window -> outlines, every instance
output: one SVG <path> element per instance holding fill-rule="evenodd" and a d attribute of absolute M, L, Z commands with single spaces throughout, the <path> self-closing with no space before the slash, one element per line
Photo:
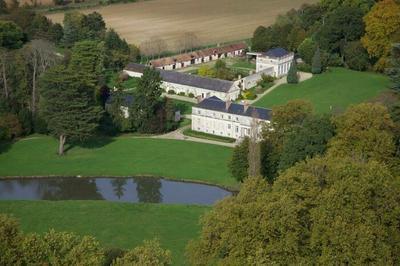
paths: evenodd
<path fill-rule="evenodd" d="M 198 114 L 201 114 L 201 112 L 202 111 L 198 110 Z"/>
<path fill-rule="evenodd" d="M 237 122 L 239 120 L 237 116 L 236 119 Z"/>
<path fill-rule="evenodd" d="M 239 131 L 239 127 L 237 125 L 235 131 L 237 134 Z"/>
<path fill-rule="evenodd" d="M 230 114 L 228 117 L 229 121 L 231 118 Z"/>
<path fill-rule="evenodd" d="M 228 129 L 231 129 L 231 124 L 228 124 Z"/>

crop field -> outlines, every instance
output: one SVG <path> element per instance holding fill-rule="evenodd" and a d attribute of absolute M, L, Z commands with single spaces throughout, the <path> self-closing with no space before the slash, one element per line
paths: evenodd
<path fill-rule="evenodd" d="M 153 37 L 158 37 L 163 39 L 167 42 L 168 50 L 176 50 L 178 41 L 184 32 L 194 32 L 202 45 L 226 42 L 250 38 L 258 25 L 271 25 L 277 16 L 284 13 L 292 8 L 298 8 L 304 3 L 314 3 L 318 0 L 200 0 L 152 0 L 126 4 L 118 4 L 83 10 L 84 14 L 96 11 L 102 14 L 109 28 L 113 28 L 119 33 L 130 43 L 138 44 Z M 47 16 L 55 22 L 62 22 L 64 13 L 52 13 Z"/>

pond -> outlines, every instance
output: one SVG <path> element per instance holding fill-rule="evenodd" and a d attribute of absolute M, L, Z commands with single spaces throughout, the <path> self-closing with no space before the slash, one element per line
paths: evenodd
<path fill-rule="evenodd" d="M 224 197 L 232 195 L 232 193 L 219 187 L 202 184 L 185 182 L 173 181 L 160 178 L 144 177 L 114 178 L 67 178 L 60 177 L 56 178 L 32 178 L 0 179 L 0 200 L 100 200 L 139 203 L 189 204 L 204 205 L 211 205 Z"/>

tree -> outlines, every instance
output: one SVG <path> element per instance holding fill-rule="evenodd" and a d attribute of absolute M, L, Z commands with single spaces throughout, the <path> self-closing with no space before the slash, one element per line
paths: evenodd
<path fill-rule="evenodd" d="M 76 74 L 61 66 L 53 68 L 46 72 L 41 81 L 41 105 L 43 116 L 48 124 L 48 128 L 53 135 L 59 138 L 59 148 L 58 155 L 64 155 L 64 146 L 67 140 L 83 140 L 91 136 L 94 132 L 98 125 L 98 122 L 101 116 L 101 108 L 96 105 L 93 93 L 94 89 L 92 84 L 87 81 L 82 79 L 80 75 Z"/>
<path fill-rule="evenodd" d="M 218 203 L 202 218 L 202 228 L 199 238 L 188 246 L 188 259 L 194 265 L 260 265 L 283 264 L 287 265 L 310 264 L 378 264 L 387 262 L 394 264 L 399 262 L 398 255 L 400 233 L 397 229 L 400 210 L 398 205 L 400 185 L 397 179 L 392 176 L 385 165 L 375 162 L 354 161 L 350 158 L 318 157 L 298 164 L 282 173 L 271 187 L 262 178 L 250 178 L 246 179 L 238 195 L 225 199 Z"/>
<path fill-rule="evenodd" d="M 203 65 L 199 67 L 197 75 L 198 74 L 199 76 L 208 77 L 213 77 L 215 76 L 215 72 L 214 69 L 207 65 Z"/>
<path fill-rule="evenodd" d="M 388 74 L 391 80 L 391 88 L 395 91 L 400 92 L 400 43 L 398 43 L 393 45 L 391 56 L 390 67 L 388 70 Z"/>
<path fill-rule="evenodd" d="M 47 264 L 49 263 L 57 265 L 98 265 L 102 263 L 103 259 L 103 252 L 98 241 L 92 237 L 88 236 L 79 237 L 75 234 L 66 232 L 57 232 L 53 230 L 49 230 L 43 237 L 37 234 L 30 234 L 25 236 L 22 242 L 21 249 L 23 252 L 23 261 L 25 265 L 32 265 Z"/>
<path fill-rule="evenodd" d="M 56 52 L 55 48 L 53 44 L 47 41 L 41 40 L 33 40 L 27 48 L 26 53 L 26 58 L 32 69 L 32 83 L 31 106 L 30 104 L 31 113 L 34 115 L 36 111 L 36 107 L 37 103 L 39 97 L 37 87 L 37 81 L 39 76 L 52 66 L 56 64 L 57 60 Z"/>
<path fill-rule="evenodd" d="M 317 48 L 314 55 L 312 59 L 312 73 L 315 74 L 321 74 L 322 72 L 321 54 L 320 50 L 321 49 Z"/>
<path fill-rule="evenodd" d="M 9 140 L 13 139 L 22 135 L 23 131 L 21 124 L 17 116 L 13 114 L 9 113 L 5 113 L 7 114 L 1 114 L 0 117 L 0 140 L 5 139 L 5 140 Z"/>
<path fill-rule="evenodd" d="M 157 54 L 160 59 L 162 53 L 166 51 L 168 47 L 166 41 L 161 38 L 157 37 L 153 37 L 150 39 L 150 43 L 151 43 L 153 48 L 154 54 Z"/>
<path fill-rule="evenodd" d="M 261 176 L 261 152 L 260 145 L 259 128 L 260 126 L 258 120 L 258 115 L 256 111 L 254 110 L 252 114 L 252 120 L 250 126 L 250 136 L 249 140 L 248 157 L 248 176 L 252 176 L 253 177 L 257 176 Z"/>
<path fill-rule="evenodd" d="M 233 151 L 232 156 L 228 164 L 229 169 L 231 173 L 231 174 L 237 181 L 242 182 L 247 178 L 248 174 L 249 162 L 248 158 L 249 150 L 249 138 L 245 138 L 237 145 L 236 145 Z"/>
<path fill-rule="evenodd" d="M 0 0 L 0 15 L 3 15 L 8 13 L 7 4 L 5 0 Z"/>
<path fill-rule="evenodd" d="M 316 4 L 303 4 L 300 9 L 299 11 L 299 15 L 300 23 L 303 29 L 307 30 L 305 31 L 310 31 L 310 30 L 313 26 L 321 21 L 325 12 L 324 8 L 318 3 Z"/>
<path fill-rule="evenodd" d="M 267 124 L 263 130 L 262 135 L 263 139 L 262 144 L 262 174 L 272 183 L 277 174 L 284 144 L 285 136 L 290 133 L 293 129 L 295 127 L 302 124 L 304 120 L 312 115 L 313 109 L 311 103 L 303 100 L 292 100 L 285 105 L 277 106 L 272 109 L 272 117 L 271 124 Z"/>
<path fill-rule="evenodd" d="M 288 36 L 288 48 L 293 51 L 296 51 L 300 44 L 305 40 L 307 35 L 305 30 L 301 27 L 299 25 L 295 25 L 290 32 Z"/>
<path fill-rule="evenodd" d="M 69 69 L 74 72 L 79 74 L 83 77 L 89 80 L 94 84 L 97 84 L 98 79 L 100 75 L 104 68 L 104 60 L 105 50 L 103 42 L 91 41 L 83 41 L 75 43 L 72 49 L 71 58 L 69 64 Z"/>
<path fill-rule="evenodd" d="M 316 116 L 311 116 L 304 119 L 303 123 L 300 125 L 294 126 L 292 130 L 284 136 L 282 151 L 279 163 L 279 170 L 285 170 L 291 167 L 296 163 L 304 160 L 307 158 L 312 158 L 318 155 L 322 155 L 326 151 L 328 142 L 334 135 L 334 128 L 328 116 L 324 116 L 320 117 Z"/>
<path fill-rule="evenodd" d="M 330 13 L 328 15 L 320 29 L 316 37 L 319 42 L 321 48 L 329 52 L 338 53 L 342 54 L 343 46 L 348 42 L 359 40 L 364 33 L 363 12 L 359 8 L 342 6 L 334 10 Z"/>
<path fill-rule="evenodd" d="M 76 12 L 67 12 L 64 16 L 63 24 L 64 26 L 64 35 L 62 41 L 63 45 L 67 47 L 72 47 L 74 43 L 78 41 L 83 39 L 82 36 L 82 23 L 84 16 L 83 14 Z"/>
<path fill-rule="evenodd" d="M 146 67 L 141 78 L 140 78 L 136 89 L 134 93 L 134 99 L 130 113 L 136 129 L 140 132 L 144 132 L 149 133 L 152 131 L 158 129 L 154 129 L 155 123 L 154 119 L 156 119 L 157 115 L 158 108 L 160 104 L 160 98 L 162 93 L 160 73 L 155 69 Z"/>
<path fill-rule="evenodd" d="M 85 39 L 92 40 L 103 40 L 106 32 L 106 25 L 103 19 L 101 14 L 97 12 L 93 12 L 84 16 L 82 19 L 82 24 L 85 29 L 84 36 Z"/>
<path fill-rule="evenodd" d="M 361 40 L 362 43 L 367 50 L 370 56 L 377 59 L 375 66 L 375 70 L 382 71 L 388 66 L 388 58 L 390 55 L 392 44 L 396 42 L 400 42 L 400 5 L 392 0 L 384 0 L 376 3 L 369 13 L 363 18 L 366 26 L 365 30 L 367 30 Z"/>
<path fill-rule="evenodd" d="M 191 51 L 195 48 L 199 46 L 199 40 L 197 36 L 194 32 L 184 32 L 180 37 L 177 44 L 180 50 L 183 50 L 184 52 Z"/>
<path fill-rule="evenodd" d="M 287 83 L 292 84 L 297 84 L 299 81 L 299 76 L 298 76 L 296 60 L 293 60 L 290 66 L 290 68 L 288 72 L 287 79 Z"/>
<path fill-rule="evenodd" d="M 342 6 L 347 7 L 351 7 L 360 9 L 364 14 L 369 11 L 372 6 L 378 1 L 374 0 L 333 0 L 335 1 L 329 0 L 322 0 L 321 3 L 322 7 L 326 8 L 329 12 L 331 12 Z"/>
<path fill-rule="evenodd" d="M 171 256 L 171 251 L 162 249 L 158 240 L 155 239 L 150 241 L 144 241 L 143 245 L 135 248 L 125 253 L 123 257 L 117 259 L 111 264 L 114 266 L 125 266 L 129 265 L 138 266 L 145 265 L 162 266 L 166 266 L 171 265 L 172 261 Z"/>
<path fill-rule="evenodd" d="M 346 112 L 334 120 L 336 128 L 336 135 L 329 143 L 328 153 L 338 156 L 351 156 L 355 158 L 365 159 L 367 160 L 371 159 L 382 162 L 386 162 L 395 152 L 394 137 L 393 133 L 394 125 L 387 108 L 379 104 L 364 103 L 348 108 Z"/>
<path fill-rule="evenodd" d="M 344 57 L 346 65 L 351 69 L 359 71 L 363 71 L 368 69 L 370 65 L 369 60 L 368 54 L 364 47 L 362 45 L 360 41 L 353 41 L 355 42 L 350 42 L 345 45 L 344 50 Z"/>
<path fill-rule="evenodd" d="M 20 248 L 19 250 L 22 237 L 17 220 L 4 214 L 0 214 L 0 265 L 13 265 L 17 264 L 21 256 Z"/>
<path fill-rule="evenodd" d="M 105 63 L 107 67 L 116 68 L 121 68 L 125 66 L 131 59 L 131 50 L 128 44 L 125 39 L 121 39 L 117 32 L 112 29 L 105 34 L 104 46 L 105 44 L 106 58 Z"/>
<path fill-rule="evenodd" d="M 317 47 L 316 43 L 310 38 L 306 38 L 299 46 L 297 49 L 300 57 L 304 60 L 304 62 L 310 65 L 312 64 L 312 59 L 316 51 Z"/>
<path fill-rule="evenodd" d="M 23 43 L 23 33 L 20 27 L 18 27 L 15 23 L 7 21 L 0 21 L 0 52 L 1 74 L 1 79 L 3 83 L 4 97 L 7 99 L 9 95 L 9 87 L 7 82 L 8 78 L 7 73 L 7 68 L 10 64 L 9 57 L 9 49 L 17 49 L 21 47 Z"/>

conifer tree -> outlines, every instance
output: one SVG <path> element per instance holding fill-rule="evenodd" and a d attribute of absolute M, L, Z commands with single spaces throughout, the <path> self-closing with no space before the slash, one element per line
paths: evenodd
<path fill-rule="evenodd" d="M 315 74 L 321 74 L 322 72 L 321 54 L 320 50 L 318 47 L 312 59 L 312 73 Z"/>
<path fill-rule="evenodd" d="M 157 111 L 160 104 L 160 98 L 162 93 L 160 73 L 156 70 L 152 68 L 147 67 L 144 72 L 138 83 L 137 89 L 135 90 L 134 97 L 134 101 L 130 110 L 132 118 L 136 128 L 139 132 L 154 133 L 149 131 L 154 130 L 154 120 L 157 115 Z"/>
<path fill-rule="evenodd" d="M 101 110 L 100 106 L 96 106 L 93 91 L 93 85 L 84 80 L 80 76 L 61 66 L 58 66 L 48 71 L 42 78 L 41 82 L 42 98 L 40 103 L 44 118 L 48 124 L 48 128 L 53 135 L 59 139 L 59 147 L 58 154 L 63 156 L 65 143 L 70 140 L 83 140 L 91 136 L 94 132 L 98 125 L 98 122 L 101 116 Z"/>
<path fill-rule="evenodd" d="M 297 70 L 297 66 L 295 61 L 294 59 L 290 67 L 287 77 L 287 82 L 290 84 L 297 84 L 299 81 Z"/>

